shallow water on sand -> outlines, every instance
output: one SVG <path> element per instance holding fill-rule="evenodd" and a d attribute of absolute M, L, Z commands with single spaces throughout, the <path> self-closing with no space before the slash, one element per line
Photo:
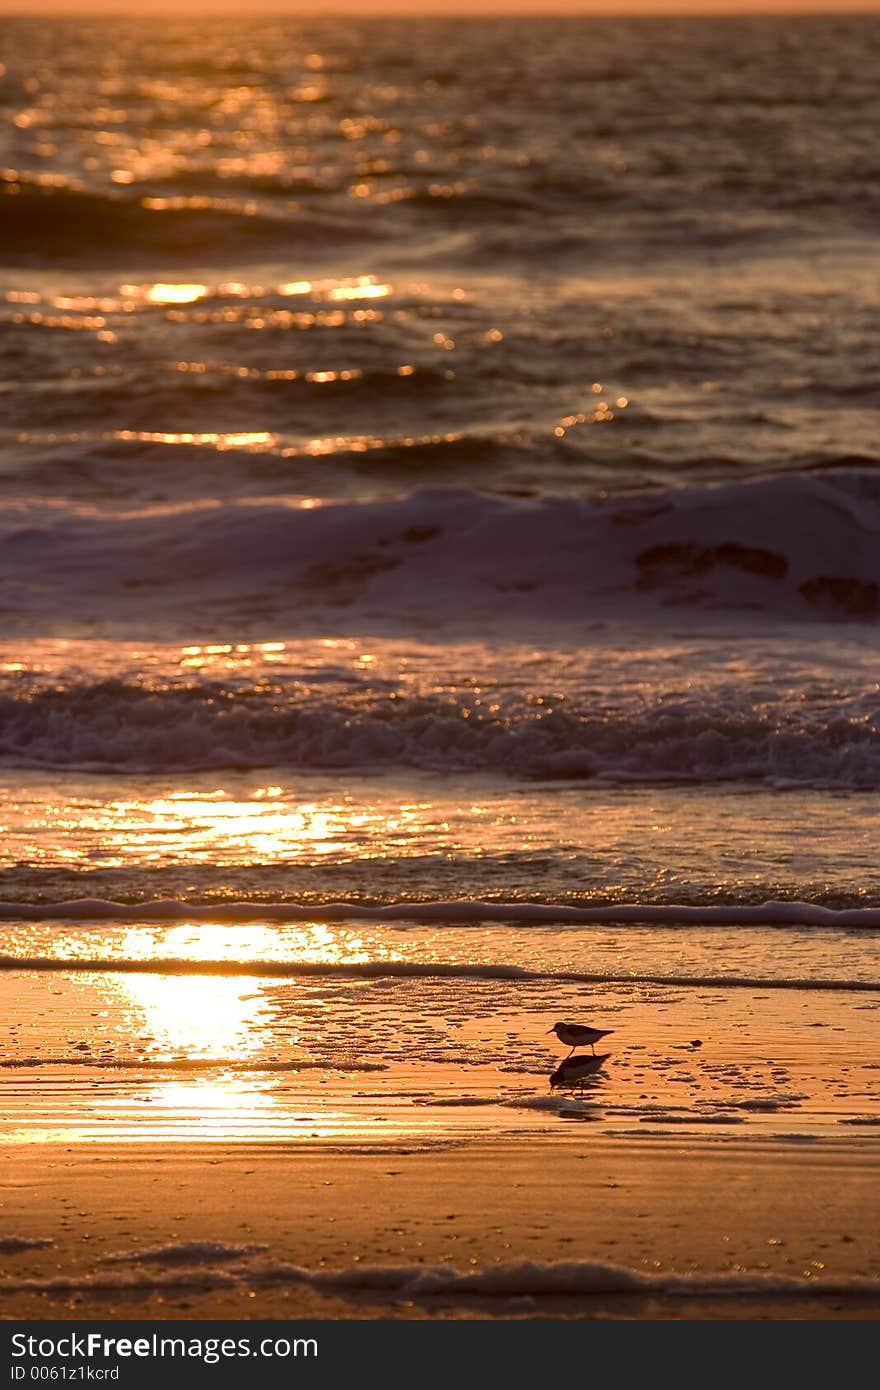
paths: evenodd
<path fill-rule="evenodd" d="M 99 927 L 42 923 L 5 927 L 3 947 L 32 968 L 14 969 L 7 957 L 0 985 L 9 1005 L 0 1068 L 4 1142 L 221 1138 L 328 1142 L 345 1146 L 429 1144 L 556 1129 L 561 1119 L 590 1124 L 603 1134 L 751 1134 L 796 1142 L 871 1136 L 880 1122 L 880 1076 L 876 1060 L 878 985 L 822 987 L 822 967 L 858 980 L 875 963 L 875 943 L 811 930 L 750 929 L 740 949 L 720 930 L 488 928 L 190 925 Z M 557 1017 L 586 1017 L 611 1031 L 597 1049 L 607 1060 L 576 1092 L 548 1091 L 548 1076 L 566 1051 L 546 1036 Z M 781 988 L 773 963 L 780 954 L 813 972 L 794 987 Z"/>
<path fill-rule="evenodd" d="M 3 1139 L 267 1137 L 348 1145 L 453 1143 L 481 1133 L 738 1134 L 868 1145 L 877 1131 L 876 918 L 821 913 L 880 907 L 874 802 L 880 779 L 877 385 L 876 181 L 877 21 L 846 16 L 793 20 L 435 23 L 208 22 L 10 23 L 3 34 L 0 116 L 0 494 L 0 784 L 1 1126 Z M 613 1028 L 607 1063 L 575 1102 L 548 1094 L 550 1024 L 567 1014 Z M 557 905 L 602 909 L 603 920 L 561 925 Z M 653 922 L 613 920 L 620 905 L 639 905 Z M 428 903 L 431 926 L 403 919 Z"/>

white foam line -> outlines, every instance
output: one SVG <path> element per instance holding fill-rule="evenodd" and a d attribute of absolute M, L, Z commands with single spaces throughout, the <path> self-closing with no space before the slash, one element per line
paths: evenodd
<path fill-rule="evenodd" d="M 88 1068 L 113 1071 L 155 1072 L 208 1071 L 220 1069 L 225 1072 L 254 1073 L 301 1072 L 311 1070 L 337 1071 L 345 1073 L 368 1073 L 386 1071 L 389 1067 L 387 1063 L 335 1058 L 309 1058 L 290 1061 L 279 1061 L 268 1059 L 260 1061 L 240 1061 L 233 1058 L 145 1058 L 68 1055 L 57 1055 L 10 1057 L 0 1058 L 0 1069 L 28 1069 L 57 1066 Z"/>
<path fill-rule="evenodd" d="M 0 1236 L 0 1254 L 12 1254 L 50 1247 L 54 1244 L 54 1239 L 47 1237 L 39 1237 L 31 1238 L 15 1236 Z"/>
<path fill-rule="evenodd" d="M 372 906 L 343 902 L 319 904 L 236 902 L 208 903 L 163 899 L 137 903 L 121 903 L 100 899 L 78 899 L 55 903 L 0 901 L 0 920 L 84 922 L 114 920 L 122 922 L 171 922 L 204 920 L 223 923 L 250 922 L 290 923 L 303 922 L 385 921 L 469 925 L 488 923 L 515 924 L 646 924 L 742 926 L 766 925 L 837 928 L 880 928 L 880 907 L 835 909 L 798 901 L 771 901 L 750 905 L 608 904 L 586 907 L 557 904 L 488 902 L 480 900 L 398 902 Z"/>
<path fill-rule="evenodd" d="M 805 1296 L 854 1294 L 880 1297 L 880 1279 L 870 1276 L 828 1276 L 812 1278 L 759 1271 L 679 1274 L 643 1271 L 593 1260 L 542 1262 L 523 1260 L 463 1273 L 450 1266 L 357 1266 L 336 1270 L 311 1271 L 293 1265 L 271 1264 L 247 1272 L 250 1279 L 264 1283 L 304 1283 L 319 1289 L 350 1291 L 381 1291 L 403 1297 L 438 1296 L 492 1297 L 557 1296 L 627 1293 L 650 1293 L 693 1297 L 734 1296 L 762 1294 Z"/>
<path fill-rule="evenodd" d="M 114 1272 L 42 1278 L 14 1279 L 0 1279 L 0 1295 L 24 1292 L 49 1293 L 93 1292 L 103 1294 L 139 1290 L 170 1289 L 193 1292 L 205 1292 L 238 1287 L 240 1283 L 238 1276 L 223 1271 L 199 1269 L 170 1271 L 140 1272 L 133 1276 Z"/>
<path fill-rule="evenodd" d="M 357 1265 L 334 1269 L 313 1270 L 286 1262 L 250 1263 L 227 1270 L 136 1270 L 54 1277 L 0 1280 L 0 1293 L 35 1292 L 99 1292 L 176 1288 L 207 1292 L 221 1288 L 307 1286 L 321 1292 L 354 1295 L 381 1295 L 388 1299 L 479 1298 L 500 1299 L 583 1297 L 605 1295 L 650 1295 L 680 1298 L 720 1298 L 749 1296 L 810 1298 L 827 1296 L 880 1298 L 880 1278 L 864 1275 L 827 1275 L 808 1277 L 761 1271 L 692 1273 L 646 1271 L 594 1260 L 547 1262 L 520 1260 L 464 1272 L 447 1265 Z"/>
<path fill-rule="evenodd" d="M 734 976 L 597 972 L 533 971 L 511 965 L 403 961 L 331 962 L 228 959 L 196 960 L 174 957 L 160 957 L 140 959 L 15 956 L 0 956 L 0 971 L 26 971 L 50 973 L 100 973 L 284 978 L 403 979 L 472 979 L 515 983 L 550 982 L 565 984 L 654 984 L 659 986 L 737 988 L 880 993 L 880 981 Z"/>
<path fill-rule="evenodd" d="M 102 1257 L 100 1262 L 106 1264 L 150 1264 L 174 1266 L 217 1263 L 249 1256 L 265 1251 L 266 1246 L 258 1244 L 227 1244 L 215 1241 L 192 1241 L 124 1252 L 113 1253 Z"/>

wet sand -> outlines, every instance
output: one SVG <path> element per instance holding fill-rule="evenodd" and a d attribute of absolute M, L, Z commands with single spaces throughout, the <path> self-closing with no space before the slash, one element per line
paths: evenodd
<path fill-rule="evenodd" d="M 594 1135 L 588 1123 L 571 1122 L 558 1137 L 519 1137 L 514 1140 L 366 1152 L 285 1143 L 8 1146 L 0 1179 L 0 1317 L 9 1318 L 141 1317 L 145 1318 L 523 1317 L 874 1318 L 880 1313 L 880 1219 L 875 1198 L 880 1170 L 880 1151 L 872 1135 L 804 1143 L 713 1136 L 705 1140 L 652 1136 L 619 1141 Z M 518 1268 L 501 1293 L 440 1283 L 435 1292 L 413 1286 L 420 1270 L 497 1271 L 506 1263 Z M 560 1292 L 561 1266 L 570 1262 L 592 1262 L 591 1291 Z M 613 1266 L 646 1278 L 645 1287 L 623 1289 Z M 717 1291 L 716 1275 L 744 1278 L 743 1292 Z M 376 1267 L 408 1267 L 405 1275 L 389 1288 Z M 671 1273 L 689 1276 L 691 1283 L 671 1292 L 662 1282 Z"/>
<path fill-rule="evenodd" d="M 108 950 L 145 953 L 143 973 L 76 968 L 69 954 L 90 948 L 60 923 L 10 927 L 11 946 L 62 952 L 61 970 L 8 968 L 0 977 L 6 1022 L 0 1071 L 0 1317 L 289 1318 L 407 1317 L 872 1318 L 880 1314 L 880 1103 L 875 990 L 863 976 L 871 958 L 867 937 L 846 938 L 847 983 L 821 989 L 821 970 L 842 969 L 844 957 L 810 937 L 815 977 L 785 987 L 768 975 L 782 946 L 791 969 L 802 966 L 793 934 L 750 932 L 736 954 L 755 974 L 745 985 L 726 979 L 726 937 L 708 933 L 626 934 L 630 970 L 657 950 L 681 978 L 662 987 L 638 976 L 591 984 L 559 967 L 619 963 L 620 945 L 613 929 L 581 937 L 491 927 L 484 934 L 318 926 L 297 932 L 202 925 L 107 929 Z M 609 1028 L 607 1063 L 576 1095 L 549 1090 L 548 1076 L 565 1051 L 547 1031 L 557 1017 L 593 1020 Z M 243 943 L 256 959 L 286 956 L 285 977 L 201 974 Z M 158 961 L 174 948 L 189 974 L 166 974 Z M 373 974 L 356 974 L 354 934 Z M 518 959 L 531 967 L 524 975 L 490 964 Z M 412 976 L 394 975 L 403 944 Z"/>

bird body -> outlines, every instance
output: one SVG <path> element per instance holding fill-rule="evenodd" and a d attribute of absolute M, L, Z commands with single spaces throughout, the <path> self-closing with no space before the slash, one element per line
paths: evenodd
<path fill-rule="evenodd" d="M 586 1079 L 598 1072 L 610 1054 L 596 1054 L 589 1056 L 578 1056 L 565 1058 L 550 1077 L 550 1088 L 568 1088 L 583 1084 Z"/>
<path fill-rule="evenodd" d="M 578 1047 L 589 1045 L 594 1050 L 595 1043 L 605 1036 L 609 1035 L 613 1030 L 600 1030 L 584 1025 L 561 1022 L 557 1022 L 549 1032 L 555 1033 L 559 1040 L 573 1051 Z"/>

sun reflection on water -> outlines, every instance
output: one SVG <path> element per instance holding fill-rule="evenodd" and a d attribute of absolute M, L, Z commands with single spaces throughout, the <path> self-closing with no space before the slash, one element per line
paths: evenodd
<path fill-rule="evenodd" d="M 240 1060 L 255 1057 L 263 1050 L 265 1040 L 259 1026 L 264 1004 L 258 981 L 239 977 L 229 979 L 198 976 L 173 976 L 145 974 L 115 977 L 113 981 L 121 1010 L 130 1016 L 133 1033 L 142 1039 L 150 1056 L 154 1058 L 216 1058 Z"/>
<path fill-rule="evenodd" d="M 456 839 L 446 814 L 431 801 L 356 802 L 352 797 L 303 797 L 294 786 L 235 779 L 227 787 L 171 785 L 155 795 L 138 795 L 135 788 L 103 803 L 88 789 L 59 803 L 52 792 L 29 804 L 9 798 L 8 857 L 46 863 L 87 863 L 102 866 L 229 864 L 264 865 L 303 862 L 373 860 L 413 848 L 422 853 L 427 842 L 438 843 L 445 851 Z M 180 665 L 236 667 L 244 663 L 284 661 L 284 652 L 269 650 L 257 653 L 220 646 L 188 649 Z M 372 669 L 375 660 L 370 653 L 361 653 L 355 662 L 357 669 Z"/>
<path fill-rule="evenodd" d="M 118 940 L 118 954 L 124 959 L 147 961 L 156 958 L 194 962 L 235 961 L 283 961 L 292 964 L 364 964 L 372 959 L 399 960 L 402 954 L 389 944 L 373 939 L 373 934 L 355 926 L 319 923 L 302 923 L 279 932 L 278 926 L 255 923 L 221 923 L 200 922 L 175 925 L 135 926 L 124 932 Z M 221 984 L 229 981 L 203 981 L 193 976 L 173 983 L 184 985 L 190 982 Z"/>
<path fill-rule="evenodd" d="M 212 1081 L 170 1080 L 153 1087 L 148 1098 L 149 1103 L 173 1113 L 183 1112 L 187 1115 L 189 1128 L 196 1131 L 218 1130 L 227 1136 L 231 1127 L 236 1128 L 236 1114 L 247 1132 L 251 1132 L 260 1117 L 254 1113 L 270 1111 L 277 1107 L 277 1098 L 250 1079 L 226 1076 Z"/>

